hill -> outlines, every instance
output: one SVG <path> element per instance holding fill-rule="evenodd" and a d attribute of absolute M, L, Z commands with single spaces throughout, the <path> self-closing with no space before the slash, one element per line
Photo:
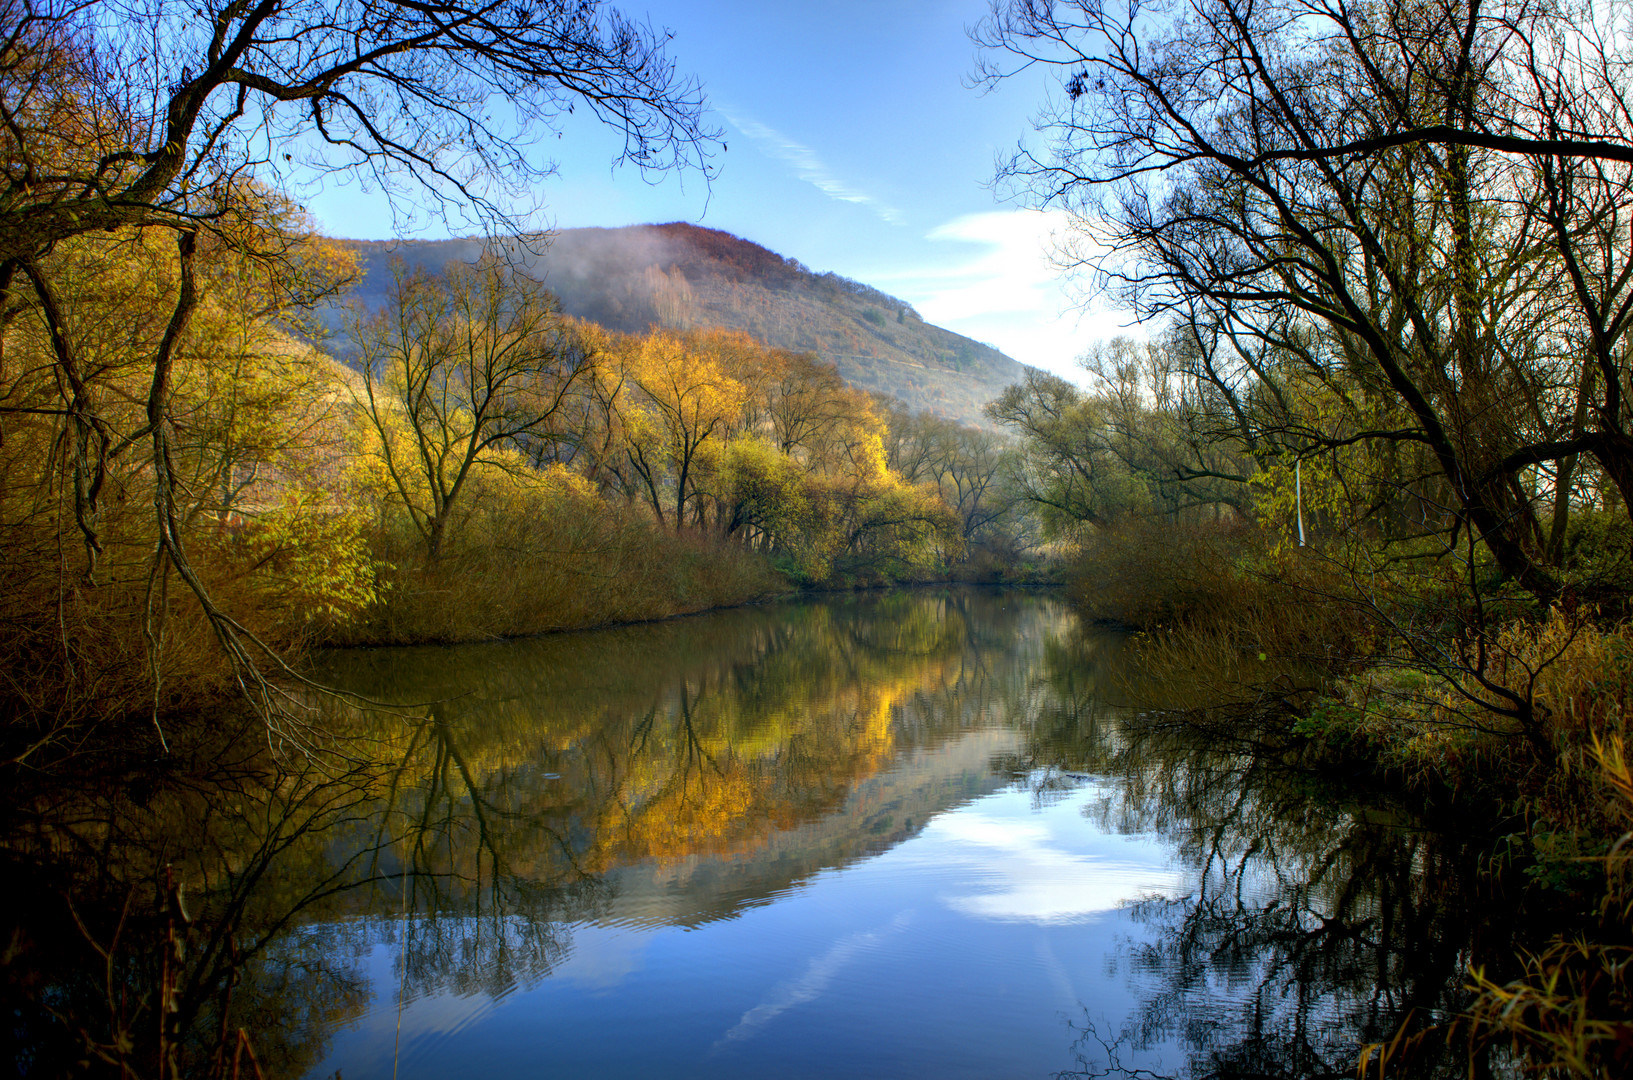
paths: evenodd
<path fill-rule="evenodd" d="M 565 311 L 616 330 L 639 333 L 654 325 L 680 329 L 717 326 L 742 330 L 775 347 L 812 352 L 836 367 L 850 385 L 899 397 L 912 408 L 988 427 L 982 408 L 1023 375 L 1026 367 L 993 348 L 927 322 L 907 303 L 868 286 L 830 273 L 815 273 L 798 262 L 722 231 L 678 223 L 609 229 L 572 229 L 556 233 L 541 256 L 526 252 L 517 257 L 560 297 Z M 382 304 L 389 289 L 391 258 L 400 257 L 409 265 L 438 268 L 452 260 L 473 260 L 482 253 L 480 240 L 351 242 L 367 272 L 354 294 L 372 308 Z"/>

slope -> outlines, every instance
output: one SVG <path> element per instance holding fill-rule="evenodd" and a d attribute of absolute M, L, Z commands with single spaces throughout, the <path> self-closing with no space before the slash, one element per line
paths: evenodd
<path fill-rule="evenodd" d="M 875 289 L 834 274 L 820 274 L 753 243 L 721 231 L 678 223 L 609 229 L 571 229 L 555 234 L 542 254 L 516 250 L 513 255 L 560 297 L 565 311 L 616 330 L 639 333 L 654 325 L 682 329 L 716 326 L 742 330 L 775 347 L 813 353 L 835 366 L 851 385 L 897 397 L 913 408 L 988 427 L 982 408 L 1023 375 L 1027 368 L 993 348 L 926 322 L 910 305 Z M 479 240 L 352 242 L 367 273 L 354 295 L 372 309 L 383 304 L 390 287 L 392 259 L 400 257 L 407 266 L 436 269 L 450 261 L 476 259 L 483 250 Z"/>

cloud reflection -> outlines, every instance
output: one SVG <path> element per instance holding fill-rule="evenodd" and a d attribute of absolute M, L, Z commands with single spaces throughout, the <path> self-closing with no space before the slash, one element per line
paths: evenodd
<path fill-rule="evenodd" d="M 980 891 L 942 897 L 948 907 L 966 916 L 996 921 L 1050 925 L 1086 921 L 1153 894 L 1173 894 L 1180 886 L 1178 874 L 1163 865 L 1064 850 L 1057 844 L 1044 820 L 1020 821 L 974 810 L 941 817 L 928 830 L 940 844 L 951 849 L 949 860 L 979 868 L 979 879 L 990 887 Z"/>
<path fill-rule="evenodd" d="M 793 1007 L 815 1000 L 826 990 L 838 972 L 859 955 L 875 948 L 886 939 L 910 923 L 914 913 L 910 910 L 899 913 L 888 925 L 878 929 L 846 935 L 821 955 L 813 959 L 800 977 L 783 983 L 774 988 L 764 1001 L 744 1013 L 741 1019 L 715 1043 L 713 1049 L 717 1051 L 727 1043 L 743 1041 L 751 1037 L 782 1013 Z"/>

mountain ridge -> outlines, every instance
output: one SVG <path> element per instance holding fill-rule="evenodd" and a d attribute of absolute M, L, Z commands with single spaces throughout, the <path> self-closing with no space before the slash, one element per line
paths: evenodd
<path fill-rule="evenodd" d="M 821 273 L 732 233 L 681 222 L 664 224 L 560 230 L 538 252 L 513 244 L 503 252 L 545 283 L 560 299 L 565 313 L 623 332 L 643 332 L 654 326 L 675 329 L 714 327 L 741 330 L 774 347 L 812 353 L 835 366 L 850 385 L 900 398 L 910 408 L 989 428 L 983 407 L 1024 376 L 1028 368 L 994 348 L 925 321 L 912 305 L 871 286 L 831 273 Z M 340 241 L 357 254 L 366 274 L 352 295 L 372 309 L 384 305 L 394 257 L 413 267 L 437 270 L 451 261 L 473 261 L 487 250 L 481 239 Z"/>

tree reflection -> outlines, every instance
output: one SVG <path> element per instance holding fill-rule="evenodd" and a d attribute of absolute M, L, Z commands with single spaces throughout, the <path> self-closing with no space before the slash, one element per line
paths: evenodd
<path fill-rule="evenodd" d="M 230 1046 L 242 1025 L 256 1031 L 255 1052 L 271 1076 L 302 1072 L 322 1049 L 322 1040 L 286 1037 L 297 1026 L 322 1031 L 361 1008 L 367 985 L 342 953 L 307 940 L 282 962 L 269 964 L 268 945 L 286 939 L 294 918 L 332 911 L 342 894 L 370 881 L 368 848 L 325 852 L 325 836 L 352 828 L 369 814 L 371 767 L 306 759 L 273 763 L 245 749 L 243 738 L 211 739 L 196 746 L 188 767 L 123 774 L 35 777 L 13 789 L 5 853 L 15 881 L 28 882 L 20 904 L 10 909 L 3 994 L 15 1022 L 6 1053 L 22 1073 L 35 1075 L 216 1076 L 231 1072 Z"/>
<path fill-rule="evenodd" d="M 318 1066 L 338 1025 L 435 996 L 500 997 L 547 979 L 573 952 L 575 930 L 586 925 L 694 925 L 733 916 L 820 872 L 901 842 L 946 808 L 1018 781 L 1049 803 L 1095 777 L 1103 797 L 1091 808 L 1107 830 L 1161 836 L 1187 875 L 1186 893 L 1133 907 L 1138 931 L 1118 955 L 1119 975 L 1144 995 L 1127 1027 L 1080 1026 L 1078 1075 L 1139 1074 L 1121 1060 L 1177 1043 L 1193 1076 L 1352 1075 L 1359 1044 L 1448 1015 L 1467 964 L 1508 929 L 1466 917 L 1490 906 L 1467 846 L 1387 805 L 1336 790 L 1249 743 L 1172 719 L 1175 700 L 1202 699 L 1213 676 L 1142 687 L 1122 636 L 1081 626 L 1053 599 L 957 591 L 851 598 L 503 645 L 359 652 L 330 657 L 322 676 L 396 710 L 333 709 L 331 751 L 321 758 L 276 758 L 230 729 L 200 733 L 186 768 L 38 779 L 13 788 L 3 860 L 30 887 L 9 914 L 4 982 L 7 1058 L 33 1075 L 230 1076 L 238 1029 L 245 1028 L 267 1077 L 300 1077 Z M 941 747 L 975 747 L 977 767 L 921 776 L 901 763 Z M 192 921 L 177 921 L 165 869 L 181 884 Z M 389 957 L 392 1001 L 376 999 Z"/>
<path fill-rule="evenodd" d="M 1183 894 L 1139 901 L 1130 912 L 1145 932 L 1119 955 L 1123 978 L 1147 990 L 1129 1023 L 1113 1033 L 1085 1016 L 1073 1048 L 1081 1067 L 1062 1076 L 1151 1076 L 1143 1069 L 1123 1066 L 1124 1058 L 1173 1042 L 1185 1048 L 1189 1077 L 1354 1077 L 1362 1045 L 1450 1018 L 1468 1000 L 1462 988 L 1471 960 L 1510 940 L 1511 926 L 1488 914 L 1496 901 L 1479 867 L 1477 831 L 1432 827 L 1374 793 L 1358 793 L 1292 765 L 1268 743 L 1226 734 L 1207 711 L 1175 712 L 1187 689 L 1170 679 L 1154 702 L 1137 676 L 1098 682 L 1095 667 L 1068 638 L 1047 665 L 1059 709 L 1036 726 L 1020 770 L 1046 763 L 1114 779 L 1093 809 L 1107 830 L 1162 836 L 1171 846 L 1188 882 Z M 1448 1059 L 1420 1066 L 1465 1076 L 1471 1062 Z M 1474 1062 L 1476 1076 L 1489 1073 L 1489 1062 Z"/>
<path fill-rule="evenodd" d="M 401 708 L 388 712 L 334 707 L 328 720 L 334 741 L 322 757 L 271 756 L 251 731 L 199 729 L 186 767 L 41 781 L 14 789 L 4 855 L 34 894 L 12 912 L 3 1002 L 16 1015 L 4 1053 L 32 1075 L 233 1076 L 238 1029 L 246 1030 L 265 1076 L 301 1076 L 325 1057 L 329 1032 L 376 1006 L 369 957 L 390 950 L 399 1005 L 436 994 L 500 996 L 543 979 L 571 953 L 574 925 L 615 918 L 690 924 L 729 916 L 820 870 L 892 844 L 967 790 L 937 787 L 898 822 L 850 820 L 852 792 L 909 750 L 933 746 L 990 721 L 995 710 L 1037 693 L 1031 649 L 1069 621 L 1059 604 L 990 594 L 929 592 L 837 601 L 491 647 L 378 651 L 331 657 L 323 678 Z M 679 893 L 658 886 L 712 858 L 722 869 Z M 189 906 L 189 921 L 177 921 L 166 868 Z"/>

